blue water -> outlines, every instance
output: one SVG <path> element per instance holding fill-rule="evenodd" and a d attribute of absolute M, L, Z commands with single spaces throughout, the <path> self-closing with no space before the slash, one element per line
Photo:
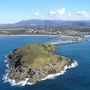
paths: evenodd
<path fill-rule="evenodd" d="M 66 56 L 72 59 L 77 61 L 79 64 L 79 66 L 75 68 L 71 69 L 68 69 L 66 73 L 63 75 L 56 77 L 55 79 L 42 81 L 36 84 L 29 86 L 31 85 L 27 85 L 23 87 L 19 86 L 12 86 L 8 83 L 3 83 L 3 82 L 2 78 L 5 73 L 6 66 L 5 65 L 5 61 L 4 63 L 5 57 L 3 57 L 9 53 L 9 52 L 15 48 L 23 46 L 26 44 L 31 43 L 38 43 L 45 42 L 49 41 L 48 36 L 31 36 L 33 37 L 25 36 L 27 37 L 23 36 L 21 37 L 15 36 L 17 37 L 0 37 L 0 90 L 90 90 L 90 38 L 86 38 L 85 41 L 78 43 L 63 45 L 58 45 L 58 46 L 55 52 L 58 54 Z"/>

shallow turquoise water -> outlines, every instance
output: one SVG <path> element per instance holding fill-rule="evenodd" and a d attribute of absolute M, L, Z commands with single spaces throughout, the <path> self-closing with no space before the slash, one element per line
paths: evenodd
<path fill-rule="evenodd" d="M 3 83 L 3 82 L 2 78 L 5 73 L 6 66 L 5 61 L 4 63 L 5 58 L 4 56 L 8 54 L 12 49 L 23 46 L 26 44 L 31 43 L 38 43 L 45 42 L 49 41 L 48 36 L 23 36 L 19 37 L 18 36 L 14 37 L 0 37 L 0 90 L 90 90 L 90 38 L 87 38 L 85 41 L 78 43 L 63 45 L 58 45 L 58 46 L 55 52 L 62 55 L 67 56 L 72 59 L 76 60 L 79 64 L 79 66 L 75 68 L 71 69 L 68 69 L 66 73 L 63 75 L 56 77 L 55 79 L 42 81 L 36 84 L 29 86 L 31 85 L 27 85 L 23 87 L 19 86 L 12 86 L 8 83 Z"/>

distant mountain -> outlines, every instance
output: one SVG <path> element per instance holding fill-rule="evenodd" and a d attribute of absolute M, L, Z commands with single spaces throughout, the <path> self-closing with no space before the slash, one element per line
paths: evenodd
<path fill-rule="evenodd" d="M 26 26 L 26 25 L 28 26 L 31 25 L 29 26 L 41 25 L 46 26 L 47 25 L 51 26 L 49 25 L 59 25 L 64 21 L 58 20 L 44 20 L 35 19 L 31 20 L 27 20 L 21 21 L 15 24 L 17 25 Z"/>
<path fill-rule="evenodd" d="M 37 19 L 33 19 L 31 20 L 27 20 L 21 21 L 16 23 L 15 25 L 24 26 L 33 26 L 38 25 L 49 26 L 56 25 L 60 26 L 65 25 L 81 25 L 79 26 L 86 25 L 84 26 L 89 25 L 90 25 L 90 21 L 85 21 L 87 20 L 83 21 L 70 21 L 56 20 L 43 20 Z"/>
<path fill-rule="evenodd" d="M 16 23 L 10 24 L 2 24 L 0 25 L 0 29 L 10 29 L 14 28 L 12 29 L 23 28 L 30 28 L 32 26 L 62 26 L 60 27 L 66 26 L 77 27 L 78 26 L 83 27 L 81 26 L 86 27 L 90 27 L 90 21 L 86 20 L 78 21 L 70 21 L 56 20 L 43 20 L 37 19 L 33 19 L 31 20 L 24 20 Z"/>

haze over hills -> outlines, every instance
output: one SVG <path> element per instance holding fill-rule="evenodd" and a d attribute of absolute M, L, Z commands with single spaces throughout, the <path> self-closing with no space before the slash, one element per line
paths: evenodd
<path fill-rule="evenodd" d="M 0 34 L 12 35 L 23 34 L 52 34 L 56 35 L 56 34 L 71 35 L 82 35 L 80 34 L 84 35 L 83 34 L 87 35 L 85 34 L 90 34 L 90 21 L 88 20 L 71 21 L 59 20 L 47 20 L 37 19 L 33 19 L 31 20 L 25 20 L 18 22 L 10 24 L 0 24 Z"/>
<path fill-rule="evenodd" d="M 0 24 L 0 29 L 10 29 L 23 28 L 30 28 L 32 26 L 63 26 L 61 27 L 66 26 L 80 27 L 90 27 L 90 20 L 85 20 L 75 21 L 71 21 L 57 20 L 45 20 L 37 19 L 33 19 L 31 20 L 24 20 L 16 23 L 8 24 Z"/>

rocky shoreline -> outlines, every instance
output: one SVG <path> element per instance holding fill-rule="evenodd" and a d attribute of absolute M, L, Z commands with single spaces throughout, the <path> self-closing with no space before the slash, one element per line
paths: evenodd
<path fill-rule="evenodd" d="M 10 72 L 6 71 L 6 73 L 3 77 L 4 83 L 8 82 L 13 86 L 19 85 L 19 86 L 32 85 L 36 83 L 31 83 L 27 81 L 28 79 L 29 78 L 25 79 L 27 80 L 21 81 L 17 83 L 16 82 L 13 78 L 12 81 L 9 77 L 8 79 L 8 73 Z M 63 70 L 58 73 L 54 74 L 51 74 L 47 76 L 41 80 L 40 81 L 46 80 L 49 79 L 53 79 L 58 76 L 63 75 L 66 71 L 67 69 L 74 68 L 78 66 L 78 64 L 75 60 L 71 65 L 67 67 L 66 65 Z"/>
<path fill-rule="evenodd" d="M 53 77 L 59 75 L 63 74 L 68 68 L 76 67 L 77 65 L 77 63 L 72 60 L 70 60 L 70 59 L 63 56 L 59 57 L 58 58 L 61 60 L 62 57 L 63 64 L 60 60 L 60 62 L 56 60 L 57 59 L 57 55 L 56 57 L 55 55 L 55 62 L 54 60 L 47 63 L 46 64 L 45 66 L 41 67 L 34 67 L 29 65 L 28 68 L 23 67 L 23 70 L 22 67 L 22 58 L 23 58 L 22 54 L 21 54 L 19 49 L 14 49 L 7 57 L 7 62 L 6 62 L 8 65 L 8 71 L 5 77 L 5 80 L 10 82 L 12 85 L 14 82 L 14 85 L 19 85 L 23 84 L 21 85 L 30 84 L 36 83 L 42 80 L 48 79 L 53 76 Z M 50 46 L 49 51 L 50 54 L 51 52 L 52 50 L 53 52 L 54 47 L 52 46 Z M 51 47 L 51 51 L 50 49 Z M 25 61 L 24 63 L 26 63 Z"/>

